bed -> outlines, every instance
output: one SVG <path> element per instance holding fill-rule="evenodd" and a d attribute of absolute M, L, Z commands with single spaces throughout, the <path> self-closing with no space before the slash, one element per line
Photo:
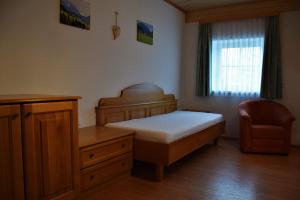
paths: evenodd
<path fill-rule="evenodd" d="M 152 84 L 147 83 L 143 84 L 137 84 L 124 89 L 121 93 L 120 97 L 106 98 L 101 98 L 96 109 L 96 124 L 99 126 L 106 126 L 133 129 L 136 133 L 134 145 L 134 159 L 151 163 L 156 166 L 156 180 L 162 180 L 164 173 L 164 166 L 168 166 L 181 158 L 211 141 L 217 142 L 218 137 L 224 132 L 225 122 L 222 115 L 211 113 L 205 113 L 182 111 L 177 111 L 177 101 L 173 94 L 165 94 L 161 88 Z M 199 121 L 204 122 L 199 124 Z"/>

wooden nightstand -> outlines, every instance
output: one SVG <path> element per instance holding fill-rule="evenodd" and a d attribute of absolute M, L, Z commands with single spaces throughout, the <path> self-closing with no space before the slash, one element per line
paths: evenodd
<path fill-rule="evenodd" d="M 85 191 L 92 188 L 103 184 L 123 174 L 130 172 L 132 168 L 132 163 L 133 137 L 134 131 L 122 129 L 103 127 L 91 126 L 93 127 L 88 127 L 79 129 L 79 138 L 80 160 L 81 191 Z"/>

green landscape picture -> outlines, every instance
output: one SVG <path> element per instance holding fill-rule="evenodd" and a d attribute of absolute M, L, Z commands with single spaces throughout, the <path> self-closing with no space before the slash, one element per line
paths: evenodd
<path fill-rule="evenodd" d="M 90 4 L 87 2 L 83 0 L 60 0 L 60 23 L 80 28 L 88 30 L 90 30 Z"/>
<path fill-rule="evenodd" d="M 153 45 L 153 25 L 143 22 L 138 20 L 137 23 L 137 41 L 151 45 Z"/>

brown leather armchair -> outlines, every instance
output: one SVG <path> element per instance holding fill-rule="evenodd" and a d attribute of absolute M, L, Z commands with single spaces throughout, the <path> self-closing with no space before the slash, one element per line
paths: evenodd
<path fill-rule="evenodd" d="M 268 153 L 274 153 L 287 154 L 289 153 L 291 138 L 291 131 L 292 123 L 295 119 L 286 107 L 281 104 L 268 100 L 260 99 L 258 100 L 249 100 L 241 102 L 238 107 L 240 118 L 240 145 L 241 151 L 245 152 Z"/>

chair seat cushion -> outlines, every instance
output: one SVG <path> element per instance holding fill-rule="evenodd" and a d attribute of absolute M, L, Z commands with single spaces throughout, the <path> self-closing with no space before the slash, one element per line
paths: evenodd
<path fill-rule="evenodd" d="M 276 139 L 283 139 L 285 136 L 285 130 L 283 127 L 274 125 L 253 125 L 251 126 L 252 130 L 252 137 L 255 138 L 259 138 Z"/>

